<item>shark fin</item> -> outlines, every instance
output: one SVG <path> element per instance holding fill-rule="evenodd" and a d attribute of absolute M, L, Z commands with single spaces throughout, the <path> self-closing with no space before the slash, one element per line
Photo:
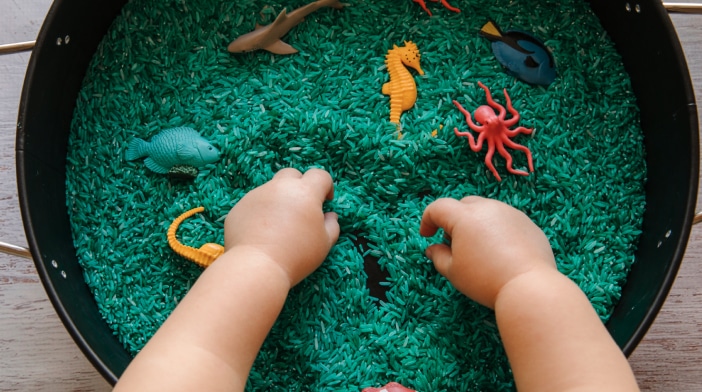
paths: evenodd
<path fill-rule="evenodd" d="M 261 49 L 264 49 L 272 53 L 281 55 L 288 54 L 293 54 L 298 52 L 298 50 L 294 48 L 290 45 L 280 40 L 279 40 Z"/>
<path fill-rule="evenodd" d="M 288 18 L 286 8 L 284 8 L 277 17 L 274 22 L 269 25 L 271 26 L 276 26 L 284 23 Z"/>

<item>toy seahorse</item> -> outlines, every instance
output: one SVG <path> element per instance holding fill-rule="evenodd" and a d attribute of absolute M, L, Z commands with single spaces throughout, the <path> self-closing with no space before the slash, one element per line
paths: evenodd
<path fill-rule="evenodd" d="M 169 227 L 167 234 L 168 243 L 173 250 L 182 257 L 194 262 L 200 266 L 205 268 L 212 264 L 216 258 L 224 253 L 224 247 L 218 244 L 212 243 L 207 243 L 201 246 L 199 249 L 184 245 L 177 240 L 176 233 L 178 226 L 187 218 L 197 213 L 204 211 L 204 207 L 197 207 L 182 214 L 173 221 Z"/>
<path fill-rule="evenodd" d="M 425 75 L 420 66 L 420 54 L 416 44 L 410 41 L 405 41 L 405 47 L 399 47 L 395 44 L 387 53 L 385 62 L 390 76 L 390 81 L 382 85 L 382 93 L 390 96 L 390 121 L 398 125 L 399 129 L 400 117 L 402 112 L 410 109 L 415 103 L 417 96 L 417 91 L 416 84 L 412 76 L 405 66 L 415 69 L 421 75 Z M 398 137 L 402 137 L 400 132 Z"/>

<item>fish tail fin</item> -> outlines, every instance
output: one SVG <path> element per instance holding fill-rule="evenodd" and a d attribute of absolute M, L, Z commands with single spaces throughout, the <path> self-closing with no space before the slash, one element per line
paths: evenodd
<path fill-rule="evenodd" d="M 147 147 L 149 143 L 143 140 L 138 138 L 133 138 L 129 143 L 129 145 L 125 155 L 126 159 L 129 161 L 135 160 L 143 157 L 147 155 Z"/>
<path fill-rule="evenodd" d="M 493 20 L 488 20 L 488 22 L 480 29 L 479 34 L 484 37 L 492 41 L 498 40 L 502 39 L 502 32 L 497 25 Z"/>

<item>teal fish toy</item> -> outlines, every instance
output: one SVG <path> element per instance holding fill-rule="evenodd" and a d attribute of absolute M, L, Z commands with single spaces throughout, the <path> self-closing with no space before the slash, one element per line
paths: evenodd
<path fill-rule="evenodd" d="M 172 167 L 180 165 L 186 165 L 199 168 L 207 164 L 216 162 L 219 158 L 219 151 L 195 130 L 187 127 L 178 127 L 165 130 L 152 137 L 148 142 L 138 138 L 131 140 L 125 155 L 128 161 L 146 157 L 145 162 L 146 167 L 159 174 L 167 174 Z"/>

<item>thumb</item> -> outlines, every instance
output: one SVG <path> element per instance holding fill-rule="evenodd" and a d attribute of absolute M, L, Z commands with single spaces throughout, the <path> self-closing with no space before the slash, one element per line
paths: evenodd
<path fill-rule="evenodd" d="M 451 248 L 444 244 L 435 244 L 428 247 L 426 251 L 427 256 L 433 263 L 437 271 L 443 276 L 448 278 L 449 269 L 452 263 L 452 255 Z"/>
<path fill-rule="evenodd" d="M 337 241 L 339 237 L 340 233 L 340 227 L 338 221 L 338 215 L 333 212 L 328 212 L 324 214 L 324 225 L 330 241 L 329 246 L 333 246 Z"/>

